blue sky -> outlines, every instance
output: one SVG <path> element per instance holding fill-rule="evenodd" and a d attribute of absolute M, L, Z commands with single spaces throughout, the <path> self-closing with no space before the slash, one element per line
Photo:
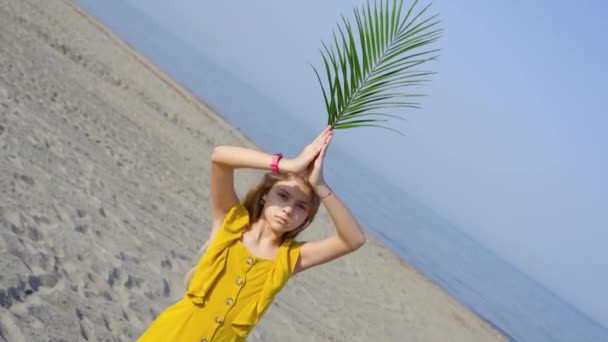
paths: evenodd
<path fill-rule="evenodd" d="M 472 236 L 604 325 L 608 326 L 608 249 L 608 186 L 607 119 L 604 101 L 608 92 L 608 48 L 605 42 L 607 3 L 600 1 L 515 1 L 505 2 L 440 0 L 433 2 L 433 11 L 440 14 L 445 34 L 437 46 L 442 49 L 440 61 L 427 67 L 438 72 L 426 92 L 422 110 L 406 111 L 407 122 L 396 124 L 405 136 L 392 135 L 380 130 L 367 129 L 339 132 L 334 142 L 340 146 L 359 149 L 360 158 L 407 191 L 451 220 Z M 189 0 L 173 3 L 157 0 L 129 0 L 169 29 L 310 124 L 322 127 L 325 116 L 319 87 L 308 62 L 320 66 L 321 40 L 327 41 L 341 13 L 351 18 L 353 6 L 363 1 L 323 1 L 291 2 L 274 0 L 249 2 L 233 1 L 204 2 Z"/>

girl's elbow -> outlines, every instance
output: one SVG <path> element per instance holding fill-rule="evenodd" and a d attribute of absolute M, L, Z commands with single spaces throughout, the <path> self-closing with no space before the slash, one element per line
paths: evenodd
<path fill-rule="evenodd" d="M 364 234 L 362 233 L 361 232 L 360 236 L 352 241 L 351 242 L 350 246 L 351 250 L 351 252 L 353 252 L 357 250 L 363 246 L 366 242 L 366 238 Z"/>
<path fill-rule="evenodd" d="M 211 160 L 215 162 L 217 162 L 221 160 L 221 157 L 223 153 L 224 147 L 225 146 L 219 145 L 213 148 L 211 155 Z"/>
<path fill-rule="evenodd" d="M 230 146 L 222 145 L 218 145 L 213 148 L 211 155 L 211 162 L 217 165 L 225 165 L 231 152 L 230 150 Z"/>
<path fill-rule="evenodd" d="M 364 234 L 362 232 L 360 240 L 358 242 L 357 249 L 361 248 L 366 242 L 366 238 Z"/>

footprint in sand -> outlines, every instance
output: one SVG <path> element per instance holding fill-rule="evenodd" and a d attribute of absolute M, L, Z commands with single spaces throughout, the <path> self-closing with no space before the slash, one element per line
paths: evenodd
<path fill-rule="evenodd" d="M 76 214 L 73 219 L 73 221 L 75 225 L 74 230 L 78 232 L 83 234 L 87 234 L 89 232 L 89 228 L 91 224 L 91 219 L 87 211 L 86 210 L 77 208 L 76 210 Z"/>
<path fill-rule="evenodd" d="M 95 339 L 95 331 L 93 323 L 87 318 L 79 308 L 76 308 L 75 311 L 79 324 L 81 336 L 83 337 L 85 341 L 89 341 L 90 337 L 91 338 Z"/>
<path fill-rule="evenodd" d="M 169 270 L 173 269 L 172 268 L 172 264 L 169 258 L 163 258 L 165 259 L 161 260 L 161 268 Z"/>

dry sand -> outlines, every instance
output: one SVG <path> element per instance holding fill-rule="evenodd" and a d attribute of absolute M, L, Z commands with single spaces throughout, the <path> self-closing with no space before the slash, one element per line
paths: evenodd
<path fill-rule="evenodd" d="M 227 143 L 254 146 L 246 137 L 173 82 L 71 2 L 64 0 L 0 0 L 0 341 L 134 341 L 159 312 L 183 295 L 182 274 L 196 262 L 196 251 L 209 232 L 208 163 L 212 146 Z M 260 325 L 251 333 L 251 341 L 502 341 L 504 337 L 371 238 L 363 249 L 349 256 L 294 277 L 274 303 Z M 323 211 L 305 238 L 318 238 L 331 233 L 328 217 Z M 257 172 L 238 172 L 238 192 L 242 194 L 259 177 Z"/>

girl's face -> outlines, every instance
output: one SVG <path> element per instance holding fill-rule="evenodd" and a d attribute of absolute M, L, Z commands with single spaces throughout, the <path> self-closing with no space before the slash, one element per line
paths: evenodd
<path fill-rule="evenodd" d="M 309 214 L 311 203 L 311 190 L 300 180 L 295 178 L 289 180 L 279 181 L 262 197 L 265 201 L 263 216 L 265 220 L 274 231 L 284 233 L 291 231 L 301 226 Z"/>

